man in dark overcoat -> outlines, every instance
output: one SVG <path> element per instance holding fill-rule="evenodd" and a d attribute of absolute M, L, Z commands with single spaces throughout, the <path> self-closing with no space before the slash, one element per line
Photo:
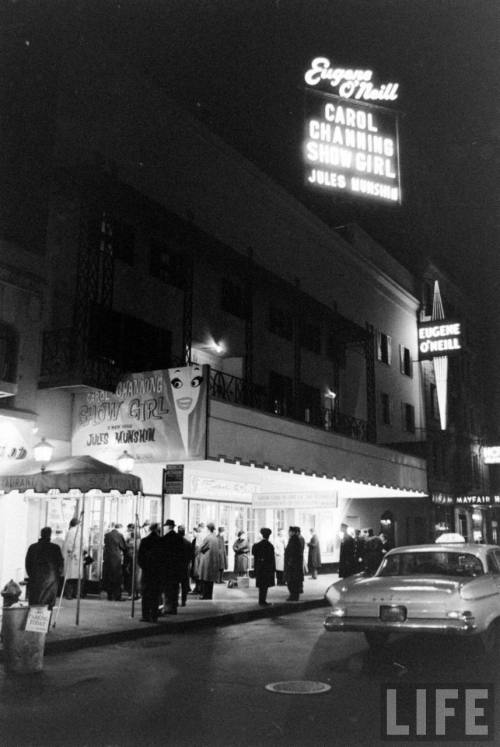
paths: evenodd
<path fill-rule="evenodd" d="M 64 559 L 60 547 L 56 544 L 51 542 L 51 527 L 43 527 L 41 531 L 40 539 L 35 543 L 29 546 L 26 556 L 25 563 L 28 579 L 27 592 L 29 605 L 48 605 L 48 609 L 53 609 L 56 599 L 59 583 L 64 567 Z"/>
<path fill-rule="evenodd" d="M 364 569 L 365 544 L 365 540 L 361 533 L 361 529 L 356 529 L 354 537 L 354 559 L 355 573 L 361 573 Z"/>
<path fill-rule="evenodd" d="M 180 525 L 179 524 L 177 532 L 181 539 L 182 547 L 182 561 L 180 587 L 181 587 L 181 606 L 186 606 L 187 596 L 191 588 L 190 581 L 190 576 L 192 564 L 194 560 L 194 550 L 192 542 L 185 537 L 185 527 Z"/>
<path fill-rule="evenodd" d="M 256 581 L 256 585 L 259 590 L 259 606 L 271 606 L 267 599 L 268 588 L 275 585 L 275 557 L 273 544 L 269 542 L 269 538 L 272 532 L 270 528 L 261 528 L 260 532 L 262 540 L 252 545 L 252 554 L 254 558 L 254 568 Z"/>
<path fill-rule="evenodd" d="M 162 573 L 163 569 L 162 556 L 162 546 L 160 532 L 160 527 L 158 523 L 153 523 L 149 525 L 149 534 L 141 540 L 139 547 L 137 559 L 139 567 L 141 568 L 142 616 L 141 621 L 156 623 L 158 619 L 158 615 L 162 585 Z"/>
<path fill-rule="evenodd" d="M 122 525 L 117 525 L 104 535 L 103 572 L 102 585 L 107 594 L 108 601 L 121 601 L 123 578 L 123 560 L 127 552 L 127 546 L 123 535 L 119 530 Z"/>
<path fill-rule="evenodd" d="M 299 596 L 303 588 L 304 572 L 304 543 L 303 539 L 300 535 L 300 528 L 292 525 L 289 529 L 289 540 L 285 549 L 285 573 L 286 581 L 289 591 L 289 596 L 286 601 L 299 601 Z"/>
<path fill-rule="evenodd" d="M 162 588 L 165 601 L 164 612 L 167 614 L 177 614 L 179 590 L 179 585 L 181 581 L 183 564 L 183 546 L 182 539 L 175 530 L 176 523 L 171 519 L 168 519 L 164 525 L 164 535 L 161 539 L 162 545 L 162 559 L 163 563 L 162 580 Z"/>
<path fill-rule="evenodd" d="M 342 522 L 341 527 L 341 539 L 338 574 L 340 578 L 345 578 L 350 576 L 357 572 L 355 561 L 355 550 L 354 539 L 348 531 L 348 525 Z"/>
<path fill-rule="evenodd" d="M 365 560 L 365 569 L 371 576 L 375 573 L 383 559 L 384 554 L 383 550 L 384 548 L 382 540 L 379 536 L 374 535 L 373 529 L 369 528 L 368 531 L 368 536 L 366 540 L 364 562 Z"/>

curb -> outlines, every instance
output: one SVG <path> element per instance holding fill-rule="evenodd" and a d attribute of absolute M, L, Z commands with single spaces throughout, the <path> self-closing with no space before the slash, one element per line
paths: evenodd
<path fill-rule="evenodd" d="M 220 627 L 249 622 L 255 620 L 275 617 L 329 606 L 329 602 L 325 598 L 295 603 L 276 603 L 271 607 L 263 609 L 251 609 L 234 613 L 227 613 L 181 621 L 160 622 L 158 626 L 141 628 L 131 628 L 127 630 L 115 631 L 53 641 L 46 641 L 45 650 L 45 655 L 54 655 L 74 651 L 85 648 L 102 646 L 161 635 L 181 633 L 192 630 L 214 627 Z M 0 661 L 3 661 L 3 651 L 0 651 Z"/>

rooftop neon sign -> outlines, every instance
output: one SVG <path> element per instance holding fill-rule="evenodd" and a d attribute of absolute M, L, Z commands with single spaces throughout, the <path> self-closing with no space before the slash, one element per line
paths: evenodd
<path fill-rule="evenodd" d="M 332 67 L 329 59 L 325 57 L 317 57 L 312 60 L 310 67 L 304 75 L 304 79 L 307 85 L 316 86 L 327 80 L 330 87 L 336 89 L 336 93 L 342 98 L 366 101 L 395 101 L 398 96 L 399 83 L 388 82 L 376 87 L 373 82 L 373 71 L 369 69 L 348 69 L 337 67 Z"/>

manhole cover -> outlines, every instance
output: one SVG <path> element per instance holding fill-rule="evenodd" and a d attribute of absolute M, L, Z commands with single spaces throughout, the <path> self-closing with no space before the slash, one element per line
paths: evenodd
<path fill-rule="evenodd" d="M 265 687 L 269 691 L 277 693 L 296 694 L 318 694 L 326 692 L 330 690 L 331 686 L 322 682 L 310 681 L 286 681 L 267 684 Z"/>

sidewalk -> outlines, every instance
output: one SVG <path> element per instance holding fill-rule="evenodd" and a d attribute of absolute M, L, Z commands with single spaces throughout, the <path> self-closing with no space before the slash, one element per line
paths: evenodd
<path fill-rule="evenodd" d="M 141 622 L 141 599 L 135 601 L 134 617 L 131 616 L 132 601 L 112 602 L 93 597 L 80 600 L 79 624 L 76 626 L 76 600 L 63 599 L 55 627 L 53 625 L 58 606 L 54 608 L 50 629 L 46 639 L 45 654 L 61 653 L 86 647 L 103 645 L 166 633 L 173 634 L 196 628 L 229 625 L 269 617 L 273 617 L 328 605 L 324 595 L 328 587 L 339 578 L 336 574 L 324 574 L 313 580 L 307 577 L 304 582 L 304 591 L 299 602 L 285 602 L 289 592 L 286 586 L 277 586 L 268 590 L 268 600 L 273 606 L 261 608 L 258 604 L 258 591 L 252 578 L 248 589 L 228 589 L 226 584 L 214 584 L 214 600 L 201 600 L 189 594 L 186 607 L 179 607 L 177 615 L 161 616 L 157 625 Z M 0 648 L 0 660 L 3 655 Z"/>

